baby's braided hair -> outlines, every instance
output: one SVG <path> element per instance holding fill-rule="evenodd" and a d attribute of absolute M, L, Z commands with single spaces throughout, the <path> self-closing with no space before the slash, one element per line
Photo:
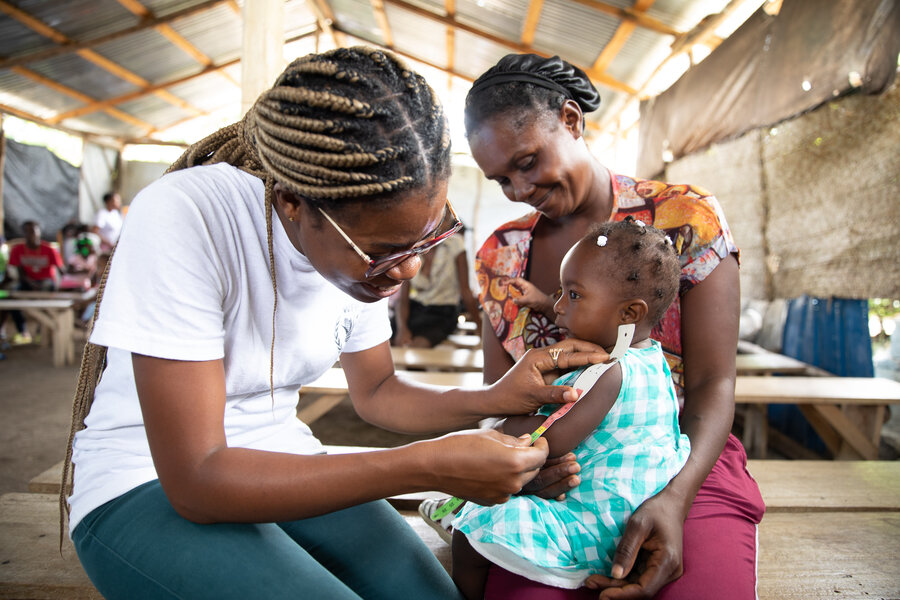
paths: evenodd
<path fill-rule="evenodd" d="M 596 248 L 594 254 L 601 269 L 601 276 L 615 281 L 624 298 L 642 298 L 648 305 L 647 321 L 652 327 L 658 323 L 676 297 L 680 284 L 681 266 L 671 241 L 664 232 L 635 220 L 629 216 L 621 221 L 610 221 L 594 226 L 581 242 L 589 247 Z M 607 239 L 598 243 L 599 236 L 603 236 Z"/>
<path fill-rule="evenodd" d="M 293 61 L 268 91 L 264 93 L 240 121 L 221 129 L 189 147 L 167 172 L 225 162 L 264 180 L 269 267 L 276 299 L 273 309 L 273 332 L 270 350 L 270 390 L 273 394 L 273 372 L 277 295 L 272 232 L 274 186 L 276 182 L 315 206 L 328 206 L 329 211 L 340 212 L 349 205 L 368 203 L 388 206 L 409 191 L 428 187 L 450 176 L 450 134 L 441 104 L 424 79 L 389 52 L 363 47 L 351 47 L 310 55 Z M 86 343 L 75 398 L 60 492 L 60 548 L 68 509 L 67 496 L 73 476 L 71 460 L 74 436 L 83 426 L 106 361 L 106 347 Z M 93 323 L 97 319 L 112 255 L 99 284 Z"/>

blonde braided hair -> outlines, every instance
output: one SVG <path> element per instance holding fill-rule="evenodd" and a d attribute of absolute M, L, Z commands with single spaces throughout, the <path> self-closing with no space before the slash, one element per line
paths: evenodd
<path fill-rule="evenodd" d="M 267 239 L 270 273 L 275 294 L 272 317 L 273 334 L 270 349 L 270 392 L 274 398 L 274 355 L 277 294 L 272 231 L 274 186 L 275 182 L 314 205 L 328 204 L 332 210 L 363 202 L 391 203 L 399 193 L 431 185 L 450 176 L 450 135 L 440 102 L 424 79 L 389 52 L 363 47 L 350 47 L 304 57 L 293 61 L 240 121 L 219 130 L 188 148 L 169 168 L 166 173 L 195 166 L 226 163 L 264 180 Z M 74 402 L 60 492 L 60 549 L 69 508 L 66 496 L 73 480 L 72 454 L 75 435 L 83 427 L 105 365 L 107 348 L 89 342 L 85 345 Z M 99 283 L 92 325 L 97 321 L 113 254 L 110 258 Z"/>

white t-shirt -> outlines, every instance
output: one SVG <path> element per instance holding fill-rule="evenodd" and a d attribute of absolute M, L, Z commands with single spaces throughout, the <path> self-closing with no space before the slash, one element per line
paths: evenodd
<path fill-rule="evenodd" d="M 95 216 L 95 225 L 98 227 L 99 233 L 104 239 L 109 241 L 111 244 L 115 244 L 120 234 L 123 224 L 123 220 L 122 213 L 118 210 L 109 210 L 105 208 L 100 208 Z"/>
<path fill-rule="evenodd" d="M 70 532 L 87 513 L 139 485 L 158 478 L 152 462 L 134 382 L 131 352 L 175 360 L 202 361 L 224 358 L 226 385 L 225 430 L 229 446 L 302 454 L 322 453 L 322 445 L 296 416 L 299 388 L 321 376 L 337 359 L 340 353 L 362 351 L 388 340 L 391 334 L 386 301 L 368 304 L 353 299 L 325 280 L 291 244 L 277 216 L 273 216 L 273 237 L 278 295 L 274 365 L 274 405 L 270 396 L 269 375 L 273 298 L 266 239 L 263 183 L 259 179 L 226 164 L 176 171 L 151 184 L 134 199 L 116 251 L 91 341 L 108 347 L 108 364 L 99 383 L 85 429 L 76 434 L 73 459 L 76 466 L 70 518 Z"/>

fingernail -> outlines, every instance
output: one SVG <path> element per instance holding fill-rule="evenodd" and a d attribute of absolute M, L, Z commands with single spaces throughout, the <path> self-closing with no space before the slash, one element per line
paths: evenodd
<path fill-rule="evenodd" d="M 569 487 L 575 487 L 580 484 L 580 478 L 578 477 L 574 477 L 570 479 L 568 483 Z"/>
<path fill-rule="evenodd" d="M 574 464 L 569 466 L 568 471 L 571 474 L 575 474 L 579 472 L 580 470 L 580 465 L 576 464 Z"/>
<path fill-rule="evenodd" d="M 623 575 L 624 568 L 620 565 L 617 564 L 612 567 L 611 572 L 611 577 L 615 579 L 622 579 Z"/>

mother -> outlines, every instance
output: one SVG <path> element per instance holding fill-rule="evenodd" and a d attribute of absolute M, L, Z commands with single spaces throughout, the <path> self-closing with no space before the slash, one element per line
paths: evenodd
<path fill-rule="evenodd" d="M 390 330 L 385 300 L 420 269 L 420 255 L 460 228 L 448 203 L 449 137 L 442 109 L 424 80 L 387 52 L 353 47 L 294 61 L 242 120 L 191 147 L 169 171 L 135 198 L 101 291 L 102 299 L 82 367 L 74 414 L 74 492 L 71 498 L 70 530 L 81 564 L 106 598 L 398 598 L 458 598 L 458 591 L 426 547 L 385 502 L 370 502 L 397 493 L 436 489 L 490 503 L 503 501 L 534 475 L 548 449 L 489 432 L 466 432 L 380 452 L 331 456 L 296 415 L 298 388 L 322 375 L 340 357 L 356 412 L 374 424 L 405 432 L 444 431 L 469 425 L 488 414 L 523 413 L 575 393 L 544 386 L 541 371 L 554 368 L 547 352 L 537 352 L 491 390 L 435 389 L 406 382 L 395 374 L 388 345 Z M 601 351 L 566 354 L 573 364 L 606 359 Z M 567 351 L 597 347 L 568 343 Z"/>
<path fill-rule="evenodd" d="M 633 514 L 616 554 L 612 573 L 626 582 L 594 577 L 593 585 L 610 588 L 602 594 L 606 598 L 755 598 L 756 528 L 764 509 L 758 488 L 745 469 L 747 455 L 730 432 L 734 409 L 735 356 L 739 314 L 738 252 L 716 198 L 696 186 L 672 185 L 614 174 L 592 157 L 583 139 L 584 114 L 599 107 L 600 97 L 585 74 L 562 60 L 531 55 L 507 55 L 475 81 L 466 100 L 466 127 L 472 154 L 487 178 L 497 182 L 510 201 L 530 204 L 536 211 L 496 229 L 477 255 L 476 268 L 486 320 L 484 342 L 486 383 L 496 381 L 530 349 L 555 343 L 566 336 L 554 324 L 553 301 L 559 287 L 558 275 L 562 256 L 594 223 L 633 217 L 668 232 L 680 254 L 683 270 L 680 294 L 652 335 L 663 344 L 683 406 L 680 417 L 682 431 L 690 437 L 692 450 L 686 468 L 659 494 L 646 502 Z M 498 570 L 487 589 L 515 589 L 521 598 L 528 584 Z M 574 474 L 541 492 L 550 498 L 578 482 Z M 648 554 L 644 567 L 633 569 L 640 548 Z M 576 473 L 577 465 L 563 462 L 559 472 Z"/>

